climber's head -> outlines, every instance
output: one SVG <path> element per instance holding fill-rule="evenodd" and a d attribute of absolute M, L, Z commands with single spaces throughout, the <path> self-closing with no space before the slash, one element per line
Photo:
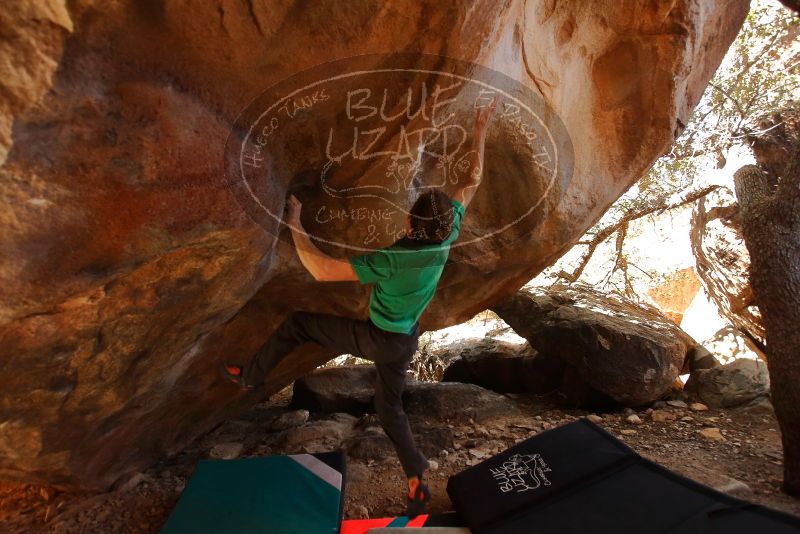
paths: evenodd
<path fill-rule="evenodd" d="M 423 192 L 416 201 L 411 209 L 409 217 L 409 229 L 407 238 L 421 244 L 437 244 L 442 242 L 450 235 L 453 221 L 453 209 L 449 195 L 437 189 L 428 189 Z"/>

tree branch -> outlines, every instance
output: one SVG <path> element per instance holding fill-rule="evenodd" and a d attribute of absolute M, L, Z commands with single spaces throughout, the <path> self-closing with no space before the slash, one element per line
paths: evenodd
<path fill-rule="evenodd" d="M 623 228 L 627 229 L 629 223 L 657 212 L 662 213 L 694 202 L 720 187 L 717 185 L 713 185 L 688 194 L 682 199 L 672 204 L 662 203 L 638 210 L 628 212 L 618 221 L 600 230 L 588 241 L 582 241 L 589 247 L 582 256 L 577 267 L 570 273 L 562 270 L 556 276 L 570 283 L 574 283 L 579 279 L 597 247 L 615 233 Z"/>

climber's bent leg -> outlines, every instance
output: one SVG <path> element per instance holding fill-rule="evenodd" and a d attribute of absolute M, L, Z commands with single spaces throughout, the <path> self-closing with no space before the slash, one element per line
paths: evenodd
<path fill-rule="evenodd" d="M 258 351 L 250 362 L 243 370 L 243 380 L 248 385 L 257 385 L 262 383 L 269 372 L 296 347 L 306 342 L 315 342 L 327 348 L 334 349 L 343 354 L 363 355 L 359 340 L 368 327 L 365 321 L 325 314 L 297 311 L 287 316 L 278 328 Z"/>

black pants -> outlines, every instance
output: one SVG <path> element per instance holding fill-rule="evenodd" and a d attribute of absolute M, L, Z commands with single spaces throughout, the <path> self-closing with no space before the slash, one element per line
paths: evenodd
<path fill-rule="evenodd" d="M 293 312 L 283 322 L 245 368 L 243 378 L 247 384 L 260 385 L 269 372 L 288 354 L 296 347 L 305 342 L 315 342 L 325 347 L 337 350 L 342 354 L 351 354 L 374 362 L 377 370 L 377 381 L 375 387 L 375 408 L 383 429 L 394 445 L 404 471 L 408 477 L 422 474 L 428 467 L 428 462 L 414 443 L 408 419 L 402 404 L 402 396 L 406 380 L 406 371 L 417 348 L 419 325 L 415 325 L 413 333 L 409 335 L 382 330 L 370 322 L 330 315 L 305 312 Z"/>

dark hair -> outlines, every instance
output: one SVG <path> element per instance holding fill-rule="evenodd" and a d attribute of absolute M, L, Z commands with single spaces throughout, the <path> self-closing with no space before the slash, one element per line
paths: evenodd
<path fill-rule="evenodd" d="M 453 208 L 450 197 L 439 189 L 431 189 L 422 193 L 415 202 L 410 212 L 411 232 L 406 236 L 406 240 L 419 244 L 438 244 L 443 242 L 451 233 L 453 221 Z"/>

